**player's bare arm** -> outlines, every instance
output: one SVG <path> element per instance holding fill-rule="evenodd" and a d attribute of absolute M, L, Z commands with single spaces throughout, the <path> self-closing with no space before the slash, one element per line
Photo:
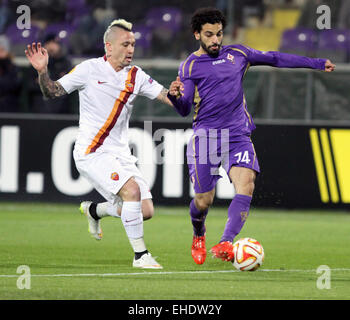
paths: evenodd
<path fill-rule="evenodd" d="M 46 72 L 40 73 L 39 74 L 39 82 L 40 88 L 44 96 L 51 99 L 59 97 L 67 94 L 67 93 L 59 82 L 51 80 L 47 71 Z"/>
<path fill-rule="evenodd" d="M 33 67 L 37 70 L 39 77 L 39 84 L 42 92 L 45 97 L 50 98 L 56 98 L 67 94 L 63 87 L 61 86 L 59 82 L 51 80 L 49 76 L 47 67 L 49 58 L 47 50 L 41 46 L 41 43 L 33 43 L 27 46 L 25 53 L 27 58 Z"/>
<path fill-rule="evenodd" d="M 177 79 L 170 84 L 169 90 L 165 88 L 164 87 L 158 96 L 157 99 L 164 103 L 169 105 L 173 107 L 173 105 L 172 103 L 167 96 L 169 94 L 168 93 L 173 96 L 181 96 L 184 89 L 183 86 L 182 82 L 181 82 L 179 77 L 177 77 Z"/>
<path fill-rule="evenodd" d="M 169 90 L 165 88 L 163 88 L 160 93 L 157 97 L 157 99 L 163 103 L 167 104 L 171 106 L 173 106 L 173 105 L 169 99 L 168 99 L 167 95 L 169 91 Z"/>

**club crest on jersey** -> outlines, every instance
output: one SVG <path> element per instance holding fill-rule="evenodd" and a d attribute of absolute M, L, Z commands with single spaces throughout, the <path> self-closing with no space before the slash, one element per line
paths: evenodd
<path fill-rule="evenodd" d="M 234 56 L 228 53 L 227 58 L 227 59 L 233 63 L 234 65 L 235 61 Z"/>
<path fill-rule="evenodd" d="M 117 172 L 113 172 L 111 175 L 111 179 L 115 181 L 118 181 L 119 180 L 119 176 Z"/>
<path fill-rule="evenodd" d="M 127 91 L 132 92 L 133 92 L 134 86 L 134 84 L 127 80 L 125 82 L 125 87 Z"/>

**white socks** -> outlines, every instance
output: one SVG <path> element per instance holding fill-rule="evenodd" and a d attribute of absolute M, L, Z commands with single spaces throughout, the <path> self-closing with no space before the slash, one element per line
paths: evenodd
<path fill-rule="evenodd" d="M 118 202 L 117 204 L 113 205 L 108 202 L 104 202 L 102 203 L 98 203 L 96 209 L 96 213 L 99 218 L 102 218 L 107 216 L 111 216 L 115 217 L 120 218 L 120 215 L 118 215 L 118 209 L 121 209 L 122 207 L 122 202 Z"/>
<path fill-rule="evenodd" d="M 143 217 L 141 209 L 141 202 L 125 202 L 124 200 L 122 208 L 122 214 L 121 219 L 130 242 L 130 243 L 133 248 L 134 252 L 142 252 L 146 250 L 146 247 L 143 238 L 144 233 L 143 230 Z"/>
<path fill-rule="evenodd" d="M 143 217 L 141 209 L 141 202 L 125 202 L 119 201 L 114 205 L 108 202 L 98 203 L 96 207 L 96 213 L 99 218 L 110 216 L 121 218 L 124 227 L 129 240 L 134 252 L 142 252 L 147 250 L 143 238 Z M 118 209 L 121 210 L 122 216 L 118 215 Z"/>

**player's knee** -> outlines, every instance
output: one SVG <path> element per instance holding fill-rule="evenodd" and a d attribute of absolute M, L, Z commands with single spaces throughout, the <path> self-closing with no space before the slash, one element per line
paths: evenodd
<path fill-rule="evenodd" d="M 120 192 L 120 195 L 124 202 L 125 201 L 140 201 L 141 197 L 141 194 L 140 189 L 137 183 L 133 180 L 129 180 L 123 187 Z"/>
<path fill-rule="evenodd" d="M 206 211 L 211 206 L 213 202 L 213 198 L 209 196 L 204 196 L 206 197 L 196 197 L 195 200 L 195 205 L 199 211 Z"/>
<path fill-rule="evenodd" d="M 247 186 L 247 192 L 249 196 L 252 196 L 255 188 L 255 184 L 254 181 L 252 181 L 248 183 Z"/>
<path fill-rule="evenodd" d="M 133 186 L 133 187 L 129 189 L 127 193 L 128 193 L 128 196 L 130 201 L 140 201 L 141 195 L 140 190 L 138 186 Z"/>
<path fill-rule="evenodd" d="M 250 171 L 246 171 L 244 175 L 239 175 L 239 179 L 235 179 L 235 184 L 234 182 L 236 192 L 237 194 L 241 194 L 245 195 L 252 196 L 255 188 L 255 179 L 256 175 L 255 172 Z"/>
<path fill-rule="evenodd" d="M 243 185 L 239 188 L 237 193 L 250 196 L 253 196 L 254 191 L 255 187 L 255 184 L 253 180 L 252 180 Z"/>

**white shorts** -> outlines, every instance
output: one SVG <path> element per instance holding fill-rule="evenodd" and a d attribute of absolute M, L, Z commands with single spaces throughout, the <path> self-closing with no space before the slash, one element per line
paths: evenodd
<path fill-rule="evenodd" d="M 141 200 L 147 199 L 151 199 L 152 197 L 148 184 L 143 178 L 141 173 L 134 163 L 116 158 L 115 156 L 105 152 L 101 153 L 95 152 L 82 157 L 76 158 L 75 162 L 77 169 L 82 176 L 86 178 L 99 193 L 110 203 L 114 205 L 121 201 L 121 199 L 117 194 L 126 182 L 133 176 L 139 186 L 141 195 Z"/>

